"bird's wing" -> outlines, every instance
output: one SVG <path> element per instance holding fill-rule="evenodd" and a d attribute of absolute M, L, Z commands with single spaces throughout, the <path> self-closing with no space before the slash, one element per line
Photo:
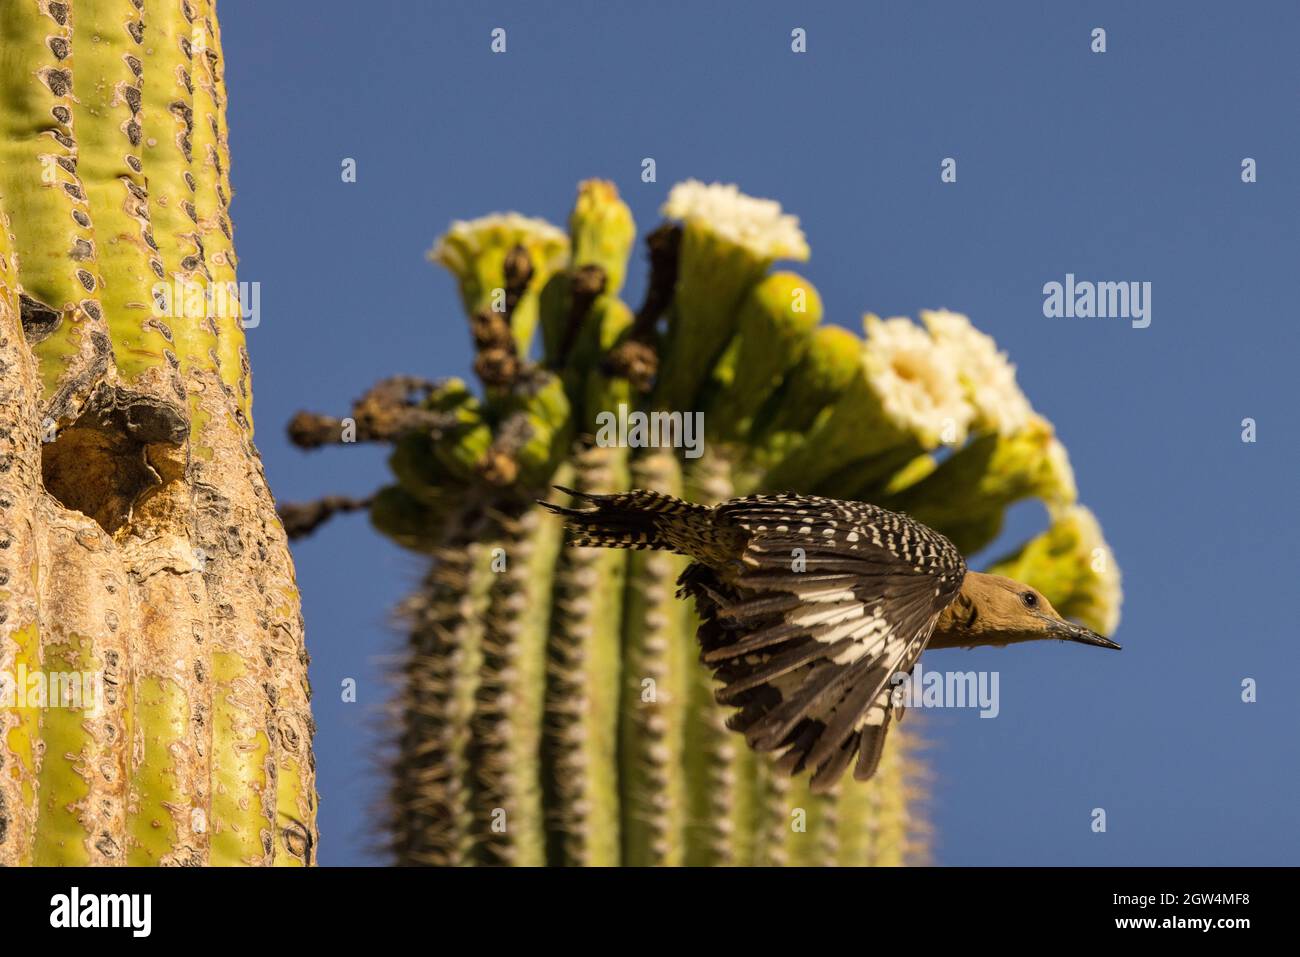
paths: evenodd
<path fill-rule="evenodd" d="M 784 495 L 743 498 L 717 506 L 717 520 L 750 533 L 739 563 L 731 569 L 692 564 L 681 578 L 682 591 L 696 599 L 702 660 L 722 683 L 716 699 L 741 709 L 728 721 L 758 751 L 785 750 L 777 766 L 791 774 L 811 769 L 814 790 L 832 786 L 856 755 L 855 777 L 864 781 L 876 771 L 890 722 L 900 710 L 892 707 L 894 676 L 911 671 L 929 639 L 939 615 L 959 591 L 966 566 L 959 552 L 945 537 L 906 517 L 869 505 L 812 497 Z"/>

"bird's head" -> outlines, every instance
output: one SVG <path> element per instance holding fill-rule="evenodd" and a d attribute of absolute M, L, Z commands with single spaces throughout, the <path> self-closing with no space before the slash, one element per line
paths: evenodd
<path fill-rule="evenodd" d="M 964 579 L 960 594 L 947 611 L 939 630 L 942 634 L 941 644 L 968 646 L 981 645 L 1000 645 L 1042 639 L 1058 639 L 1118 650 L 1122 646 L 1080 625 L 1064 619 L 1041 593 L 1032 587 L 1005 577 L 968 571 Z"/>

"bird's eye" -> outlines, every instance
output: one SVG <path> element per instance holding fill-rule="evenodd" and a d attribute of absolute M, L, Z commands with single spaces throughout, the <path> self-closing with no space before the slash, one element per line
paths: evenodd
<path fill-rule="evenodd" d="M 1037 595 L 1031 591 L 1026 591 L 1020 596 L 1023 603 L 1026 607 L 1032 609 L 1037 608 L 1039 603 Z"/>

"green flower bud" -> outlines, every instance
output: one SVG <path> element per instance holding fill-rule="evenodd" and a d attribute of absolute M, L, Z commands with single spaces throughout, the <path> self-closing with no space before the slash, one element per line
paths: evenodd
<path fill-rule="evenodd" d="M 526 489 L 546 485 L 559 462 L 568 452 L 572 431 L 570 404 L 560 376 L 540 371 L 510 397 L 499 410 L 501 414 L 485 467 L 503 484 L 517 482 Z M 513 463 L 507 472 L 499 472 L 504 460 Z"/>
<path fill-rule="evenodd" d="M 812 332 L 821 321 L 823 310 L 820 296 L 810 282 L 794 273 L 778 272 L 768 276 L 750 291 L 740 310 L 736 333 L 716 369 L 707 411 L 706 424 L 709 429 L 724 437 L 737 438 L 748 434 L 762 405 L 777 389 L 786 375 L 803 357 L 809 346 Z"/>
<path fill-rule="evenodd" d="M 404 491 L 413 497 L 427 503 L 439 501 L 453 488 L 463 488 L 463 482 L 436 456 L 434 439 L 429 433 L 414 432 L 404 435 L 396 441 L 388 459 L 389 466 Z"/>
<path fill-rule="evenodd" d="M 782 458 L 803 439 L 816 422 L 850 385 L 860 369 L 862 342 L 853 332 L 837 326 L 818 326 L 810 336 L 804 357 L 785 378 L 781 385 L 756 415 L 750 436 L 752 447 L 749 457 L 752 467 L 764 471 Z"/>
<path fill-rule="evenodd" d="M 949 536 L 960 549 L 969 554 L 988 544 L 1001 530 L 1001 515 L 1009 505 L 1026 498 L 1037 497 L 1052 505 L 1074 502 L 1076 495 L 1073 473 L 1063 446 L 1056 438 L 1050 422 L 1034 413 L 1024 428 L 1014 435 L 981 434 L 938 465 L 931 474 L 879 504 L 902 511 Z"/>
<path fill-rule="evenodd" d="M 576 203 L 568 221 L 572 246 L 572 267 L 577 268 L 592 265 L 600 267 L 605 276 L 605 295 L 617 296 L 624 282 L 629 255 L 636 236 L 636 227 L 630 209 L 621 200 L 614 183 L 592 178 L 581 183 Z"/>
<path fill-rule="evenodd" d="M 441 508 L 429 500 L 418 498 L 402 487 L 394 485 L 383 488 L 375 496 L 369 511 L 370 520 L 374 528 L 404 548 L 427 553 L 437 545 L 442 535 L 445 517 L 455 503 L 454 496 L 449 495 Z"/>
<path fill-rule="evenodd" d="M 462 482 L 472 482 L 476 480 L 479 469 L 492 443 L 492 430 L 482 418 L 478 410 L 463 409 L 457 412 L 457 424 L 441 431 L 434 439 L 433 451 L 435 456 L 444 468 Z"/>

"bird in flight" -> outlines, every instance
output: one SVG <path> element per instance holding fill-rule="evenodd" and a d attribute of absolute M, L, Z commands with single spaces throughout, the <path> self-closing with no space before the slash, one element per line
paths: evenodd
<path fill-rule="evenodd" d="M 748 496 L 708 507 L 645 489 L 599 496 L 556 486 L 584 507 L 540 503 L 565 518 L 571 545 L 673 551 L 693 559 L 679 579 L 679 596 L 695 599 L 701 659 L 719 682 L 717 702 L 738 708 L 727 723 L 758 751 L 782 751 L 776 767 L 788 775 L 809 771 L 814 792 L 831 788 L 855 758 L 854 778 L 866 781 L 876 772 L 890 724 L 903 716 L 896 676 L 909 675 L 925 648 L 995 646 L 1042 639 L 1061 639 L 1115 650 L 1119 644 L 1064 619 L 1037 590 L 1007 578 L 968 570 L 962 555 L 945 536 L 906 516 L 864 503 L 790 494 Z"/>

